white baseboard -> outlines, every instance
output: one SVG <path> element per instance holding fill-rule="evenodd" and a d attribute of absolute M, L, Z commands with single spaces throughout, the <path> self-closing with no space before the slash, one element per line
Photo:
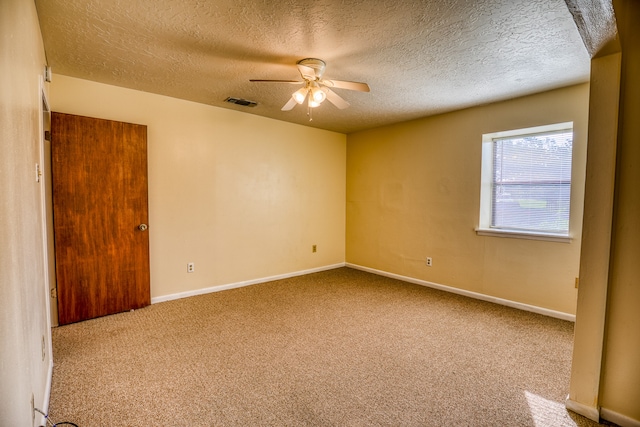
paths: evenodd
<path fill-rule="evenodd" d="M 448 286 L 413 278 L 366 267 L 355 264 L 345 263 L 346 266 L 352 268 L 404 281 L 469 297 L 502 305 L 547 316 L 569 321 L 575 322 L 575 315 L 517 302 L 487 295 L 470 291 Z"/>
<path fill-rule="evenodd" d="M 594 407 L 583 404 L 567 398 L 565 402 L 565 406 L 567 409 L 572 411 L 587 418 L 599 423 L 600 419 L 600 411 L 598 407 Z"/>
<path fill-rule="evenodd" d="M 565 402 L 566 408 L 598 423 L 602 419 L 614 423 L 622 427 L 640 427 L 640 421 L 603 407 L 594 407 L 585 405 L 567 398 Z"/>
<path fill-rule="evenodd" d="M 622 427 L 640 427 L 640 421 L 618 413 L 605 408 L 600 408 L 600 414 L 601 418 L 610 422 L 617 424 Z"/>
<path fill-rule="evenodd" d="M 210 287 L 191 291 L 188 291 L 151 298 L 151 304 L 154 304 L 167 301 L 216 292 L 252 285 L 262 283 L 294 277 L 334 269 L 344 267 L 346 263 L 338 263 L 340 264 L 335 264 L 311 269 L 262 278 Z"/>
<path fill-rule="evenodd" d="M 349 263 L 340 263 L 301 271 L 227 284 L 150 298 L 152 304 L 183 298 L 227 290 L 271 281 L 278 280 L 334 269 L 346 266 L 352 268 L 404 281 L 469 297 L 544 315 L 564 320 L 575 322 L 575 315 L 508 300 L 474 292 L 435 283 L 400 275 Z"/>

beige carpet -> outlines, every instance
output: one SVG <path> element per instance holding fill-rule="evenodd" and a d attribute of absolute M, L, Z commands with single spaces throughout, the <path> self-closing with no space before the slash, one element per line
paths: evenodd
<path fill-rule="evenodd" d="M 82 427 L 109 426 L 577 426 L 598 425 L 565 409 L 564 403 L 568 390 L 573 333 L 572 323 L 467 298 L 347 268 L 340 269 L 153 305 L 143 309 L 53 329 L 54 367 L 50 417 L 57 422 L 72 421 Z"/>

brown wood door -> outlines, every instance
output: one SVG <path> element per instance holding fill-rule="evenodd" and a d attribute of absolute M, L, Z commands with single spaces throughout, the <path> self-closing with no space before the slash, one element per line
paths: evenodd
<path fill-rule="evenodd" d="M 140 224 L 147 224 L 148 214 L 147 183 L 147 155 L 146 126 L 58 113 L 52 114 L 52 159 L 55 250 L 59 321 L 61 325 L 142 307 L 150 304 L 149 248 L 148 231 L 139 229 Z"/>

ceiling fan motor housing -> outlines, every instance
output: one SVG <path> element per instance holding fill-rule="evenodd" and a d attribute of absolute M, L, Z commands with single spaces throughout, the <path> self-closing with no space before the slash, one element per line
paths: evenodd
<path fill-rule="evenodd" d="M 321 78 L 324 72 L 326 65 L 325 61 L 315 58 L 306 58 L 297 62 L 297 64 L 303 65 L 308 67 L 314 69 L 317 79 Z"/>

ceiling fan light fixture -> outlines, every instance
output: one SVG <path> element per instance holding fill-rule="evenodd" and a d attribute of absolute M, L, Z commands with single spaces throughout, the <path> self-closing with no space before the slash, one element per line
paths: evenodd
<path fill-rule="evenodd" d="M 317 83 L 311 87 L 311 97 L 314 101 L 318 103 L 318 105 L 322 103 L 326 98 L 326 93 L 321 89 Z"/>
<path fill-rule="evenodd" d="M 314 100 L 312 96 L 310 96 L 308 102 L 309 109 L 310 108 L 315 108 L 320 106 L 321 104 L 322 103 L 315 100 Z"/>
<path fill-rule="evenodd" d="M 309 91 L 309 87 L 303 87 L 292 94 L 293 99 L 299 104 L 302 104 L 306 98 Z"/>

